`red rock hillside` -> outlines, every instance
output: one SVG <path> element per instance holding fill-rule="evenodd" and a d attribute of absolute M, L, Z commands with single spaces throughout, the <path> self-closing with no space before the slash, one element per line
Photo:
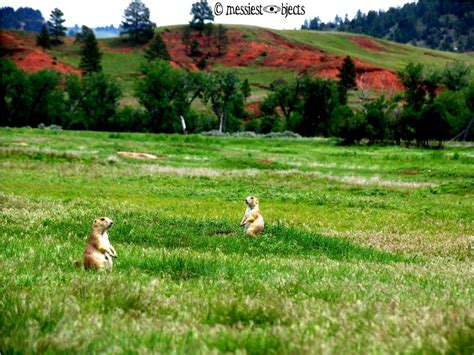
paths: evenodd
<path fill-rule="evenodd" d="M 230 29 L 227 34 L 229 42 L 227 52 L 221 57 L 211 56 L 208 61 L 208 65 L 219 64 L 229 67 L 257 65 L 266 67 L 285 68 L 301 72 L 307 72 L 323 78 L 337 79 L 338 69 L 342 64 L 343 57 L 328 54 L 310 46 L 291 42 L 271 31 L 261 30 L 258 40 L 252 39 L 246 39 L 242 31 L 235 29 Z M 353 58 L 356 65 L 357 75 L 357 80 L 359 87 L 381 90 L 387 90 L 400 91 L 402 87 L 395 73 L 392 71 L 374 66 Z M 172 30 L 163 33 L 163 37 L 172 58 L 173 63 L 188 69 L 197 69 L 194 59 L 189 57 L 185 50 L 185 46 L 182 41 L 182 30 Z M 192 38 L 200 43 L 201 48 L 205 48 L 208 40 L 205 36 L 196 35 Z M 376 44 L 368 39 L 358 45 L 377 51 Z"/>
<path fill-rule="evenodd" d="M 2 55 L 14 61 L 18 67 L 26 71 L 33 72 L 45 69 L 53 69 L 65 74 L 73 73 L 80 75 L 81 71 L 71 66 L 61 62 L 53 58 L 48 54 L 39 49 L 34 47 L 34 43 L 29 43 L 27 39 L 23 40 L 8 32 L 0 31 L 0 41 L 2 49 Z"/>

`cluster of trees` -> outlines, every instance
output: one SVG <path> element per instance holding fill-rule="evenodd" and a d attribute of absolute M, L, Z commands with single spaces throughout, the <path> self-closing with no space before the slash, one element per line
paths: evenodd
<path fill-rule="evenodd" d="M 39 32 L 44 22 L 44 19 L 40 11 L 27 7 L 19 7 L 16 11 L 11 7 L 2 7 L 0 10 L 1 28 L 28 31 Z"/>
<path fill-rule="evenodd" d="M 66 36 L 66 27 L 62 26 L 66 19 L 63 18 L 64 14 L 60 9 L 56 8 L 51 11 L 50 17 L 46 24 L 42 25 L 40 32 L 37 36 L 37 45 L 43 48 L 43 50 L 62 44 L 63 42 L 62 38 Z"/>
<path fill-rule="evenodd" d="M 420 0 L 416 2 L 407 3 L 402 8 L 391 8 L 387 11 L 369 11 L 366 15 L 359 10 L 355 17 L 350 21 L 347 15 L 343 19 L 337 15 L 333 22 L 324 23 L 317 17 L 307 21 L 303 24 L 302 29 L 317 30 L 333 30 L 356 33 L 360 33 L 404 43 L 429 47 L 428 48 L 462 52 L 474 51 L 474 2 L 463 0 Z"/>
<path fill-rule="evenodd" d="M 1 65 L 2 75 L 0 88 L 1 92 L 0 110 L 2 126 L 20 127 L 25 126 L 37 127 L 41 123 L 47 125 L 56 124 L 71 129 L 105 130 L 109 128 L 107 121 L 116 114 L 121 93 L 117 85 L 100 72 L 88 74 L 81 78 L 76 75 L 64 76 L 52 70 L 44 70 L 34 73 L 26 73 L 16 67 L 13 62 L 1 57 Z"/>
<path fill-rule="evenodd" d="M 213 24 L 214 18 L 213 11 L 206 0 L 200 0 L 193 4 L 191 11 L 192 19 L 187 27 L 183 31 L 182 41 L 185 46 L 185 50 L 189 56 L 194 57 L 199 69 L 206 68 L 208 59 L 212 57 L 220 57 L 226 53 L 228 44 L 227 29 L 219 24 L 216 28 Z"/>
<path fill-rule="evenodd" d="M 159 33 L 154 34 L 155 25 L 149 20 L 150 10 L 139 0 L 133 0 L 124 12 L 123 33 L 132 44 L 141 44 L 153 38 L 145 53 L 148 63 L 142 67 L 143 78 L 136 86 L 136 96 L 143 108 L 119 107 L 118 103 L 122 94 L 116 83 L 102 73 L 101 59 L 102 55 L 92 29 L 82 25 L 81 31 L 76 33 L 76 43 L 80 44 L 82 78 L 75 75 L 63 76 L 53 71 L 45 70 L 32 74 L 23 73 L 10 61 L 2 58 L 2 97 L 1 106 L 2 120 L 1 125 L 12 126 L 36 126 L 40 123 L 47 125 L 54 124 L 70 129 L 165 132 L 199 131 L 217 128 L 222 131 L 239 129 L 240 119 L 245 115 L 244 100 L 250 94 L 248 80 L 241 84 L 233 73 L 227 72 L 212 74 L 187 72 L 173 68 L 168 62 L 170 57 L 165 45 Z M 48 22 L 37 36 L 37 44 L 45 49 L 62 43 L 61 38 L 65 33 L 63 14 L 60 9 L 54 9 Z M 197 31 L 202 31 L 209 27 L 206 21 L 209 17 L 210 8 L 206 1 L 201 1 L 193 5 L 194 17 L 190 25 Z M 205 104 L 209 102 L 215 117 L 205 119 L 191 109 L 192 102 L 198 98 Z"/>
<path fill-rule="evenodd" d="M 366 139 L 369 144 L 377 142 L 388 142 L 400 144 L 416 144 L 420 146 L 428 146 L 434 141 L 439 147 L 445 140 L 454 138 L 465 139 L 472 138 L 474 114 L 474 83 L 469 82 L 471 68 L 462 62 L 451 62 L 441 71 L 426 68 L 420 64 L 410 64 L 397 74 L 405 88 L 404 93 L 389 99 L 381 97 L 373 101 L 363 102 L 361 108 L 355 110 L 347 105 L 347 90 L 354 87 L 350 58 L 346 58 L 345 64 L 340 69 L 340 81 L 324 80 L 303 75 L 289 82 L 277 81 L 271 85 L 271 92 L 261 105 L 262 117 L 252 123 L 251 127 L 262 133 L 277 129 L 288 129 L 306 136 L 333 136 L 342 138 L 343 144 L 354 144 Z"/>
<path fill-rule="evenodd" d="M 474 84 L 471 80 L 470 67 L 462 62 L 450 62 L 441 72 L 417 64 L 410 64 L 398 74 L 405 88 L 403 93 L 389 99 L 383 97 L 362 103 L 361 107 L 355 109 L 347 104 L 347 92 L 355 88 L 355 72 L 351 58 L 347 57 L 340 69 L 339 81 L 315 78 L 305 74 L 288 81 L 276 80 L 270 87 L 270 93 L 260 105 L 261 116 L 250 119 L 244 109 L 245 99 L 250 95 L 248 81 L 242 82 L 230 71 L 215 73 L 185 71 L 172 67 L 167 61 L 156 59 L 142 66 L 143 77 L 137 84 L 135 93 L 141 107 L 119 107 L 121 92 L 118 86 L 101 72 L 100 66 L 83 66 L 85 75 L 81 78 L 75 75 L 63 76 L 55 72 L 46 70 L 31 74 L 24 73 L 9 60 L 2 58 L 1 101 L 1 126 L 31 126 L 55 124 L 71 129 L 154 132 L 159 133 L 195 132 L 216 129 L 222 132 L 246 130 L 264 133 L 291 130 L 305 136 L 339 136 L 344 144 L 354 144 L 366 139 L 368 143 L 385 142 L 426 146 L 436 142 L 439 147 L 443 141 L 456 137 L 463 140 L 472 138 L 474 127 Z M 192 109 L 192 103 L 197 99 L 212 109 L 213 115 L 198 113 Z M 81 41 L 85 41 L 94 33 L 85 27 Z"/>
<path fill-rule="evenodd" d="M 168 62 L 158 59 L 146 64 L 142 68 L 143 79 L 138 82 L 135 93 L 142 107 L 138 108 L 118 106 L 122 93 L 116 83 L 101 72 L 100 66 L 92 71 L 87 71 L 82 78 L 76 75 L 64 76 L 54 71 L 44 70 L 30 74 L 23 72 L 10 60 L 1 57 L 2 76 L 1 81 L 1 126 L 21 127 L 26 126 L 36 127 L 41 123 L 47 125 L 56 124 L 68 129 L 104 130 L 115 131 L 137 131 L 163 133 L 190 132 L 200 132 L 204 130 L 218 129 L 222 132 L 241 130 L 242 118 L 246 116 L 244 105 L 246 86 L 241 83 L 232 72 L 209 73 L 199 72 L 189 72 L 174 68 Z M 198 98 L 205 104 L 210 103 L 214 117 L 197 113 L 191 109 L 192 102 Z"/>

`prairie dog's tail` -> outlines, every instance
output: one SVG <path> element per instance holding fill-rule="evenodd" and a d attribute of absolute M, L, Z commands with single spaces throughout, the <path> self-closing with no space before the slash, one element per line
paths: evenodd
<path fill-rule="evenodd" d="M 76 260 L 75 262 L 74 260 L 74 265 L 78 268 L 82 267 L 82 262 L 80 260 Z"/>

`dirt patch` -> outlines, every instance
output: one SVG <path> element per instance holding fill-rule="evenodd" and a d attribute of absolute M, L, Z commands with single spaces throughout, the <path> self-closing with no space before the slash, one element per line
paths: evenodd
<path fill-rule="evenodd" d="M 251 103 L 247 103 L 245 106 L 245 110 L 249 115 L 251 117 L 259 117 L 261 116 L 260 105 L 262 103 L 258 102 L 253 102 Z"/>
<path fill-rule="evenodd" d="M 362 48 L 367 49 L 372 51 L 381 52 L 385 51 L 385 48 L 379 44 L 372 40 L 368 38 L 356 36 L 352 36 L 348 38 L 353 42 Z"/>
<path fill-rule="evenodd" d="M 81 75 L 81 71 L 71 66 L 51 57 L 49 54 L 29 45 L 25 45 L 24 41 L 19 39 L 12 34 L 2 31 L 0 34 L 0 40 L 2 44 L 2 54 L 4 53 L 10 59 L 20 68 L 29 72 L 34 72 L 45 69 L 52 69 L 64 74 L 74 74 Z"/>
<path fill-rule="evenodd" d="M 2 47 L 5 48 L 21 48 L 24 46 L 24 42 L 20 40 L 13 35 L 12 34 L 1 31 L 0 34 L 0 42 Z"/>
<path fill-rule="evenodd" d="M 153 154 L 139 152 L 135 152 L 119 151 L 117 154 L 123 157 L 134 158 L 132 159 L 149 160 L 155 160 L 159 158 L 159 157 Z"/>
<path fill-rule="evenodd" d="M 26 71 L 33 72 L 45 69 L 52 69 L 64 74 L 72 74 L 81 75 L 81 71 L 73 67 L 53 58 L 46 53 L 38 50 L 30 50 L 23 56 L 19 58 L 16 62 L 17 66 Z"/>
<path fill-rule="evenodd" d="M 399 172 L 405 175 L 417 175 L 419 171 L 415 169 L 404 169 L 406 170 L 402 170 Z"/>
<path fill-rule="evenodd" d="M 229 43 L 226 54 L 218 56 L 213 53 L 208 57 L 208 67 L 217 64 L 228 67 L 251 66 L 260 66 L 270 68 L 281 68 L 288 69 L 298 72 L 305 72 L 321 78 L 338 80 L 337 76 L 343 60 L 342 56 L 331 55 L 310 46 L 293 42 L 273 32 L 264 30 L 259 31 L 257 40 L 247 38 L 243 32 L 236 29 L 229 29 L 227 34 Z M 395 91 L 402 91 L 402 86 L 395 73 L 389 70 L 371 65 L 354 58 L 357 70 L 357 79 L 364 89 L 371 89 Z M 182 41 L 182 30 L 172 30 L 162 35 L 171 56 L 173 65 L 192 70 L 196 70 L 196 63 L 199 58 L 194 59 L 189 57 Z M 373 50 L 384 50 L 381 46 L 369 39 L 353 36 L 354 40 L 359 41 L 358 45 L 364 45 Z M 208 46 L 209 38 L 195 34 L 190 40 L 194 39 L 199 42 L 201 48 L 214 48 Z M 251 112 L 253 107 L 248 107 Z"/>

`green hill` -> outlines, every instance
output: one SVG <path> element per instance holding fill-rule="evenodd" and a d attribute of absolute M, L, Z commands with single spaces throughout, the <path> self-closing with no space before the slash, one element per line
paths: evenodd
<path fill-rule="evenodd" d="M 474 54 L 461 54 L 425 49 L 360 35 L 344 33 L 296 30 L 274 30 L 253 26 L 227 25 L 229 41 L 227 53 L 221 57 L 209 58 L 206 70 L 216 71 L 231 68 L 242 79 L 247 78 L 252 86 L 252 95 L 248 102 L 258 102 L 265 96 L 270 83 L 278 79 L 288 79 L 302 71 L 325 77 L 335 78 L 343 57 L 348 55 L 355 58 L 359 77 L 367 72 L 367 88 L 380 92 L 401 90 L 395 73 L 411 62 L 419 62 L 428 66 L 441 68 L 448 62 L 458 60 L 474 65 Z M 99 39 L 100 47 L 103 53 L 103 68 L 105 73 L 115 78 L 123 90 L 125 103 L 136 103 L 133 97 L 135 81 L 140 74 L 140 67 L 145 61 L 143 54 L 145 47 L 131 47 L 119 38 Z M 158 29 L 162 34 L 175 65 L 195 70 L 197 59 L 187 55 L 182 39 L 183 25 L 162 27 Z M 53 58 L 77 68 L 79 63 L 79 48 L 70 37 L 64 45 L 47 52 Z M 25 47 L 41 52 L 34 46 L 34 33 L 13 31 L 3 31 L 4 34 L 12 35 L 20 39 Z M 21 66 L 20 58 L 16 63 Z M 2 51 L 6 45 L 2 42 Z"/>

